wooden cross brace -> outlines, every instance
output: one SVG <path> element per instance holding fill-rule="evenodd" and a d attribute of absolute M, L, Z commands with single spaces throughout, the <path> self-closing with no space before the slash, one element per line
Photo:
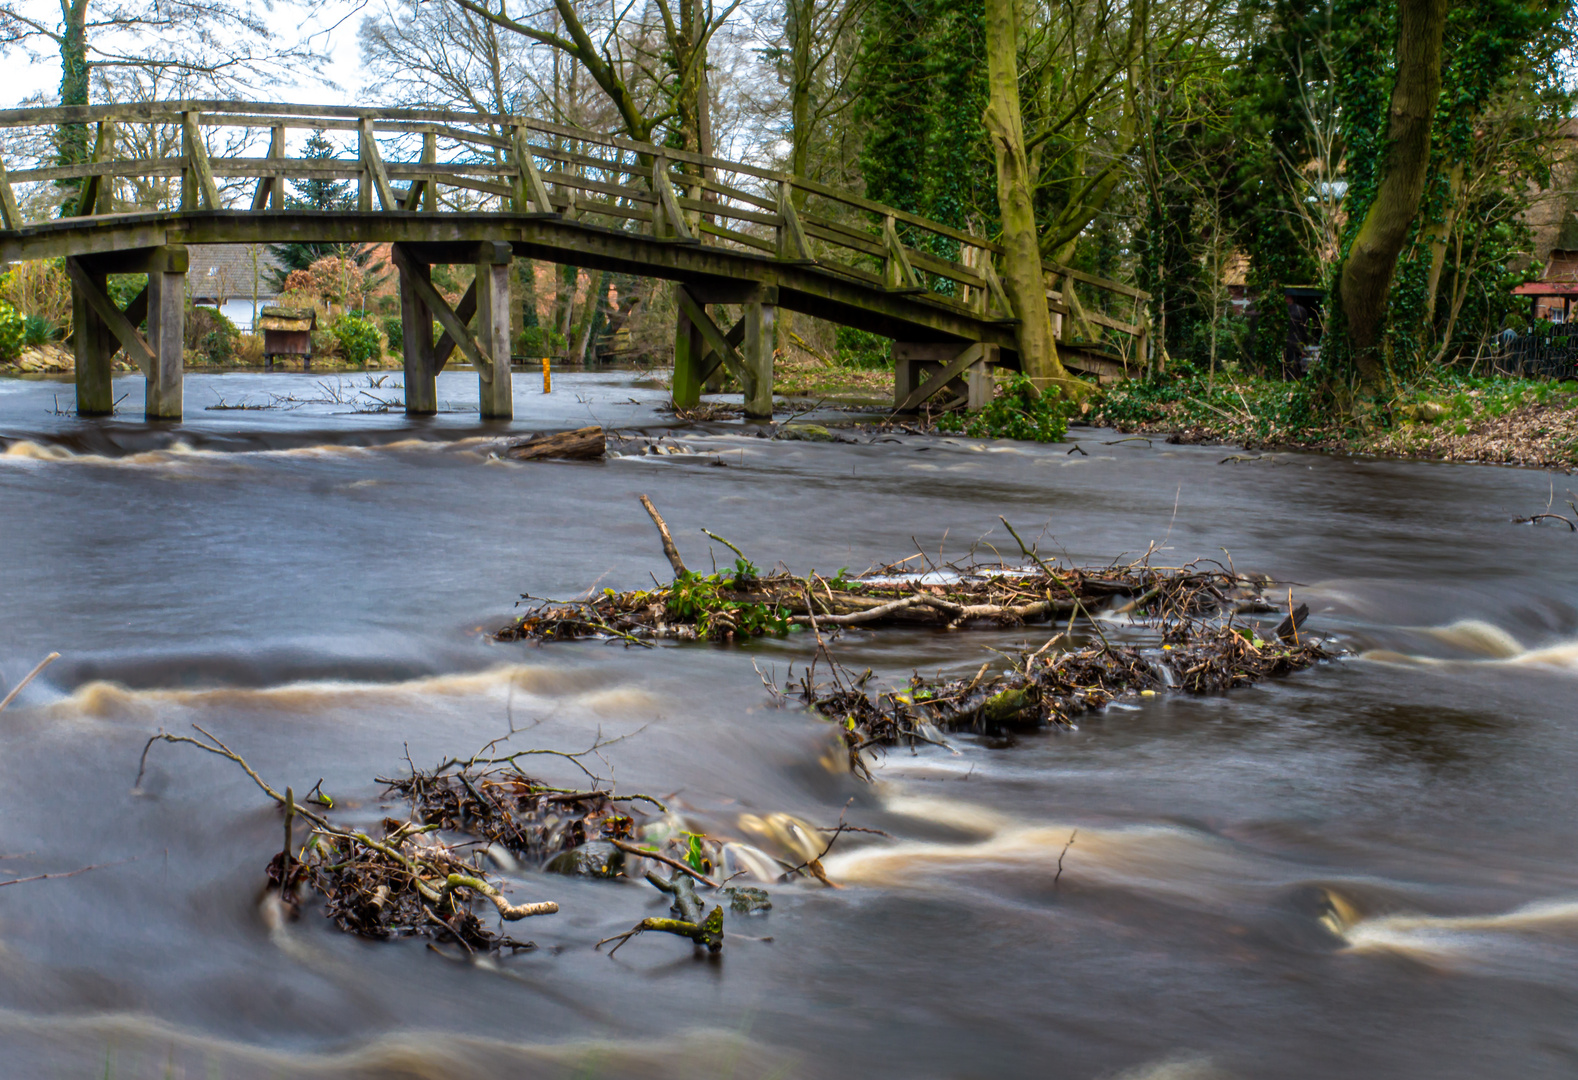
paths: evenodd
<path fill-rule="evenodd" d="M 710 348 L 702 365 L 702 371 L 697 381 L 705 385 L 724 362 L 722 354 Z M 738 320 L 725 336 L 725 343 L 737 350 L 744 340 L 746 321 L 743 317 Z"/>
<path fill-rule="evenodd" d="M 146 317 L 148 298 L 146 286 L 124 311 L 115 305 L 106 293 L 99 289 L 93 278 L 76 257 L 66 257 L 66 270 L 73 284 L 95 314 L 108 328 L 128 355 L 148 377 L 152 378 L 155 359 L 153 350 L 137 326 Z"/>
<path fill-rule="evenodd" d="M 419 298 L 443 328 L 444 334 L 439 346 L 443 351 L 443 358 L 437 360 L 440 365 L 446 362 L 452 348 L 458 347 L 463 355 L 475 366 L 482 382 L 491 382 L 493 377 L 493 359 L 485 354 L 477 341 L 470 333 L 466 324 L 475 312 L 476 304 L 475 281 L 460 305 L 463 311 L 469 299 L 471 311 L 463 318 L 460 311 L 452 309 L 432 285 L 424 265 L 416 264 L 399 244 L 391 245 L 391 258 Z"/>
<path fill-rule="evenodd" d="M 740 381 L 749 395 L 754 378 L 730 341 L 733 331 L 729 335 L 725 335 L 700 304 L 696 302 L 687 289 L 681 288 L 676 290 L 679 306 L 691 324 L 699 329 L 708 346 Z M 741 318 L 734 329 L 740 333 L 735 342 L 743 341 L 745 319 Z M 710 368 L 700 381 L 704 381 L 711 372 Z"/>
<path fill-rule="evenodd" d="M 970 366 L 984 357 L 984 346 L 978 342 L 968 346 L 952 360 L 930 376 L 923 384 L 913 390 L 895 410 L 900 412 L 912 410 L 941 391 L 947 384 L 964 373 Z"/>

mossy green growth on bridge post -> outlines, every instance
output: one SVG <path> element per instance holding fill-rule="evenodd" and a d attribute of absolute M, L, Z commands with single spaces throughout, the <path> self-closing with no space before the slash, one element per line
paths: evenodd
<path fill-rule="evenodd" d="M 673 372 L 671 387 L 671 399 L 675 408 L 693 408 L 700 403 L 702 381 L 704 376 L 702 369 L 707 350 L 700 328 L 693 323 L 682 306 L 677 313 Z M 684 289 L 684 285 L 676 285 L 676 289 Z"/>
<path fill-rule="evenodd" d="M 476 283 L 478 344 L 488 370 L 479 370 L 479 396 L 480 414 L 483 419 L 513 419 L 513 400 L 510 361 L 510 269 L 512 258 L 511 246 L 504 243 L 480 244 L 482 257 L 476 265 Z"/>

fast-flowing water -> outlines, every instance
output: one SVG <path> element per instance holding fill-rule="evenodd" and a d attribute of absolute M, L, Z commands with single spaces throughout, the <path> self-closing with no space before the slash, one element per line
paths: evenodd
<path fill-rule="evenodd" d="M 693 453 L 526 466 L 489 455 L 498 434 L 589 423 L 661 429 L 661 391 L 630 373 L 561 375 L 550 398 L 522 382 L 508 429 L 477 423 L 473 376 L 446 373 L 439 392 L 455 409 L 421 424 L 372 410 L 399 390 L 281 375 L 189 376 L 185 425 L 145 430 L 137 413 L 89 423 L 67 415 L 69 383 L 0 381 L 0 546 L 5 559 L 0 669 L 9 687 L 49 650 L 64 654 L 0 719 L 0 876 L 100 867 L 73 877 L 0 888 L 0 1072 L 7 1076 L 762 1076 L 1393 1077 L 1571 1076 L 1578 1071 L 1578 722 L 1578 536 L 1509 521 L 1563 499 L 1567 478 L 1499 468 L 1394 463 L 1155 444 L 1082 428 L 1055 446 L 900 438 L 855 445 L 757 440 L 736 423 L 678 432 Z M 751 664 L 779 674 L 810 656 L 803 636 L 742 646 L 494 645 L 485 638 L 521 593 L 566 597 L 594 584 L 633 588 L 668 569 L 636 494 L 651 495 L 693 566 L 709 566 L 706 526 L 765 564 L 855 570 L 923 550 L 943 561 L 1008 541 L 997 515 L 1079 562 L 1158 548 L 1161 564 L 1210 557 L 1290 582 L 1349 657 L 1223 698 L 1160 697 L 1084 719 L 1078 731 L 889 754 L 869 786 L 830 768 L 828 723 L 772 703 Z M 627 790 L 654 793 L 712 834 L 792 847 L 788 821 L 884 829 L 843 838 L 823 862 L 840 889 L 775 884 L 771 915 L 730 922 L 743 935 L 712 962 L 662 934 L 633 940 L 611 960 L 591 946 L 665 906 L 646 884 L 579 881 L 525 870 L 510 887 L 517 899 L 557 899 L 562 913 L 513 926 L 540 948 L 479 968 L 409 943 L 373 944 L 338 933 L 313 913 L 281 925 L 258 907 L 263 867 L 280 842 L 280 817 L 235 767 L 185 747 L 155 746 L 141 795 L 131 790 L 146 737 L 197 723 L 226 741 L 277 786 L 322 783 L 357 821 L 396 811 L 374 778 L 475 748 L 515 727 L 511 744 L 574 751 L 622 734 L 597 767 Z M 1033 633 L 847 635 L 840 658 L 898 680 L 914 668 L 969 670 Z M 277 409 L 205 411 L 204 405 L 273 402 Z M 123 409 L 141 399 L 141 379 L 125 379 Z"/>

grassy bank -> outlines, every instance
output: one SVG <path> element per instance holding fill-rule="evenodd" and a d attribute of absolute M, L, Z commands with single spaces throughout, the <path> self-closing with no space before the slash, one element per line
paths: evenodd
<path fill-rule="evenodd" d="M 1429 382 L 1400 393 L 1388 410 L 1376 410 L 1357 418 L 1331 417 L 1304 384 L 1220 375 L 1214 381 L 1196 375 L 1150 382 L 1130 381 L 1106 389 L 1092 401 L 1086 419 L 1127 432 L 1163 433 L 1181 442 L 1225 442 L 1252 448 L 1295 448 L 1350 452 L 1405 458 L 1484 462 L 1570 468 L 1578 464 L 1578 383 L 1502 378 L 1474 378 L 1445 372 Z"/>

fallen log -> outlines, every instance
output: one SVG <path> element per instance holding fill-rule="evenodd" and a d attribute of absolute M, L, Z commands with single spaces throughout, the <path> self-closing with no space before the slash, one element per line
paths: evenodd
<path fill-rule="evenodd" d="M 555 459 L 568 460 L 601 460 L 606 454 L 606 440 L 604 428 L 594 425 L 569 431 L 537 434 L 527 439 L 510 443 L 505 450 L 505 456 L 513 460 L 523 461 Z"/>

